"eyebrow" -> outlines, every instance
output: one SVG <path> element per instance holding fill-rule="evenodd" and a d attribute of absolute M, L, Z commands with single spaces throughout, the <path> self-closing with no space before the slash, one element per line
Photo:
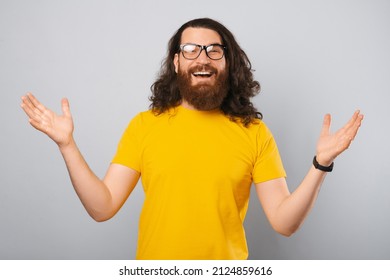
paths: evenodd
<path fill-rule="evenodd" d="M 188 44 L 203 45 L 198 43 L 192 42 L 184 42 L 182 43 L 181 44 L 181 45 Z M 212 45 L 214 44 L 223 45 L 223 43 L 221 42 L 216 42 L 212 43 L 206 44 L 204 46 Z"/>

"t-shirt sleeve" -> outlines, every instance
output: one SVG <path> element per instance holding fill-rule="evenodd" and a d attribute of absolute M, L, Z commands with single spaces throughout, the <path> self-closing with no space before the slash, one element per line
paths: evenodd
<path fill-rule="evenodd" d="M 259 130 L 257 136 L 257 156 L 254 167 L 253 174 L 253 179 L 254 183 L 259 183 L 278 178 L 282 177 L 286 177 L 286 173 L 283 166 L 278 149 L 277 145 L 273 136 L 271 132 L 266 125 L 262 122 L 260 125 Z"/>
<path fill-rule="evenodd" d="M 141 128 L 141 115 L 139 114 L 131 120 L 123 134 L 119 142 L 116 153 L 111 162 L 114 163 L 123 165 L 133 169 L 141 173 L 141 159 L 140 155 L 141 151 L 140 142 Z"/>

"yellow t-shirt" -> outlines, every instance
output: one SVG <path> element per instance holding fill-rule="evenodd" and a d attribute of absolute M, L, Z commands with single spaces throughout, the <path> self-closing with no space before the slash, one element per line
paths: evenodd
<path fill-rule="evenodd" d="M 264 123 L 260 121 L 247 127 L 238 122 L 233 122 L 219 111 L 207 112 L 192 110 L 179 106 L 169 111 L 157 116 L 150 111 L 140 113 L 130 123 L 123 135 L 116 154 L 112 162 L 124 165 L 141 173 L 145 199 L 140 218 L 138 236 L 137 259 L 247 259 L 248 252 L 243 224 L 248 205 L 251 184 L 286 176 L 274 138 Z"/>

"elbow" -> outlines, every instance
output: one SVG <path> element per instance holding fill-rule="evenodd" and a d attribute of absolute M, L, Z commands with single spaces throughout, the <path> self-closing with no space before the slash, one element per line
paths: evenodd
<path fill-rule="evenodd" d="M 90 217 L 95 221 L 101 223 L 99 222 L 104 222 L 110 219 L 115 215 L 117 211 L 110 206 L 112 205 L 107 205 L 103 206 L 99 205 L 99 207 L 85 207 L 85 209 Z"/>
<path fill-rule="evenodd" d="M 299 227 L 299 225 L 289 226 L 280 226 L 272 225 L 273 229 L 279 234 L 283 235 L 285 237 L 291 237 L 294 233 L 298 231 Z"/>
<path fill-rule="evenodd" d="M 276 232 L 284 236 L 285 237 L 291 237 L 295 232 L 296 231 L 286 230 L 281 231 L 283 230 L 276 230 Z"/>
<path fill-rule="evenodd" d="M 104 222 L 110 219 L 110 217 L 102 217 L 98 216 L 98 217 L 91 216 L 94 221 L 99 223 Z"/>
<path fill-rule="evenodd" d="M 110 213 L 88 213 L 93 220 L 99 223 L 107 221 L 113 217 L 114 215 Z"/>

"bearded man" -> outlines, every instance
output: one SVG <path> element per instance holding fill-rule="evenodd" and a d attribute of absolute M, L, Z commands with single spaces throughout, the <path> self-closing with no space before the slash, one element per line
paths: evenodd
<path fill-rule="evenodd" d="M 152 85 L 151 110 L 140 113 L 132 120 L 121 138 L 117 151 L 103 180 L 99 179 L 90 169 L 79 151 L 73 138 L 73 123 L 67 99 L 62 100 L 63 115 L 59 116 L 43 106 L 32 94 L 22 97 L 22 107 L 30 118 L 30 123 L 37 129 L 45 133 L 57 143 L 66 163 L 74 188 L 91 217 L 98 221 L 110 219 L 120 209 L 141 177 L 145 198 L 140 219 L 138 236 L 137 259 L 247 259 L 248 251 L 243 223 L 247 210 L 251 185 L 254 183 L 259 200 L 271 225 L 278 233 L 289 236 L 295 232 L 303 222 L 314 203 L 327 172 L 332 170 L 334 159 L 350 145 L 360 127 L 363 116 L 357 111 L 346 125 L 334 134 L 329 133 L 330 115 L 325 116 L 312 166 L 303 181 L 293 193 L 289 192 L 285 178 L 286 176 L 274 138 L 250 100 L 260 89 L 259 83 L 253 79 L 249 60 L 228 29 L 218 22 L 207 18 L 188 21 L 172 37 L 168 46 L 168 54 L 164 62 L 158 80 Z"/>

